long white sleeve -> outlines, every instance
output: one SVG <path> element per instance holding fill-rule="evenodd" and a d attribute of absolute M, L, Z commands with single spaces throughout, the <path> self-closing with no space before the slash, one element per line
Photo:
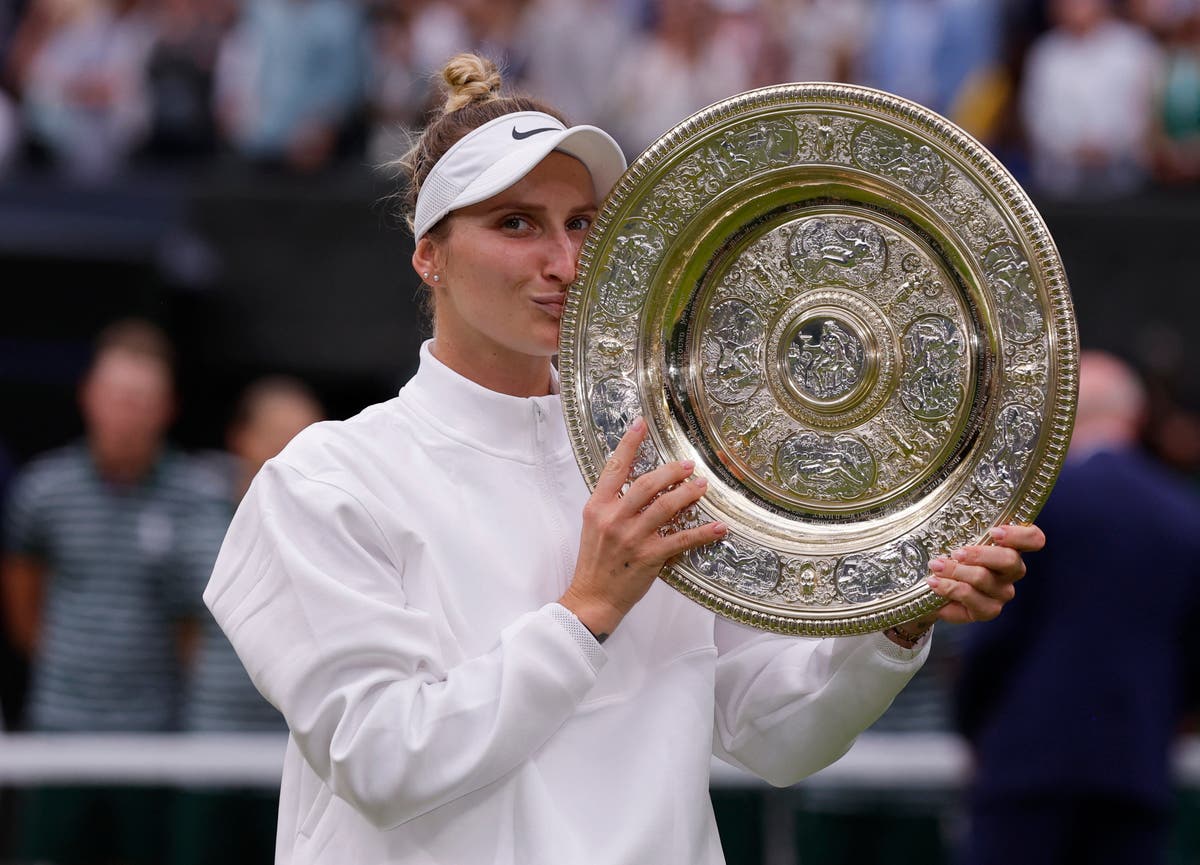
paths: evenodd
<path fill-rule="evenodd" d="M 331 790 L 380 828 L 390 828 L 495 781 L 525 761 L 569 718 L 594 682 L 606 656 L 585 632 L 573 629 L 571 615 L 554 603 L 522 615 L 505 628 L 490 653 L 459 659 L 433 615 L 407 604 L 402 559 L 362 503 L 333 483 L 308 478 L 286 464 L 273 460 L 262 472 L 237 513 L 204 598 L 263 694 L 284 714 L 303 757 Z"/>
<path fill-rule="evenodd" d="M 929 640 L 916 650 L 901 649 L 881 634 L 820 639 L 796 638 L 768 634 L 719 618 L 716 623 L 717 660 L 714 741 L 714 754 L 779 786 L 788 786 L 834 762 L 848 750 L 855 738 L 881 715 L 927 657 Z"/>

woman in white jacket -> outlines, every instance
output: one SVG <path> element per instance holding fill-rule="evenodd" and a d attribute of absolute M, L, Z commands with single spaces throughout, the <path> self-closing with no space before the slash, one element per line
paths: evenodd
<path fill-rule="evenodd" d="M 205 597 L 260 690 L 284 713 L 291 731 L 282 787 L 277 863 L 380 865 L 384 863 L 720 863 L 723 859 L 707 793 L 711 754 L 787 785 L 835 760 L 884 709 L 924 659 L 932 617 L 866 637 L 817 640 L 781 637 L 744 628 L 701 608 L 655 579 L 668 557 L 725 535 L 717 522 L 663 537 L 659 528 L 706 489 L 687 462 L 661 466 L 622 490 L 646 426 L 634 422 L 590 495 L 571 456 L 553 366 L 565 289 L 575 278 L 576 257 L 597 208 L 626 165 L 613 139 L 594 127 L 567 127 L 551 109 L 523 98 L 501 97 L 494 65 L 465 54 L 446 65 L 447 112 L 431 124 L 410 156 L 414 265 L 433 294 L 435 337 L 422 347 L 419 371 L 395 398 L 344 422 L 312 426 L 263 469 L 237 512 Z M 1042 545 L 1036 527 L 999 529 L 995 546 L 969 547 L 933 564 L 935 590 L 950 601 L 937 616 L 958 621 L 995 617 L 1024 569 L 1019 553 Z"/>

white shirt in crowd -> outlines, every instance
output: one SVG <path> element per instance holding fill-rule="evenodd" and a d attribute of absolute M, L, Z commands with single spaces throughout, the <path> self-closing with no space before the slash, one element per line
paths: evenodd
<path fill-rule="evenodd" d="M 1034 172 L 1039 188 L 1059 194 L 1130 192 L 1144 179 L 1148 164 L 1149 135 L 1154 107 L 1154 91 L 1161 66 L 1160 50 L 1141 29 L 1112 19 L 1099 25 L 1085 35 L 1075 35 L 1059 30 L 1049 32 L 1034 43 L 1026 62 L 1021 111 L 1031 148 Z"/>

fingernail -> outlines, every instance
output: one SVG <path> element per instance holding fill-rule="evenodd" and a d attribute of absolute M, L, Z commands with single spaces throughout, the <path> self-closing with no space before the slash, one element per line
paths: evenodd
<path fill-rule="evenodd" d="M 636 431 L 641 431 L 645 426 L 645 422 L 643 418 L 639 416 L 640 417 L 635 418 L 631 424 L 630 428 Z"/>
<path fill-rule="evenodd" d="M 951 553 L 951 557 L 957 561 L 961 562 L 966 561 L 967 557 L 967 551 L 960 549 L 955 550 Z"/>
<path fill-rule="evenodd" d="M 1002 540 L 1007 534 L 1007 529 L 1002 526 L 991 527 L 989 531 L 991 537 L 996 540 Z"/>
<path fill-rule="evenodd" d="M 720 535 L 724 535 L 727 531 L 727 526 L 724 522 L 717 522 L 713 523 L 713 530 L 714 534 Z"/>
<path fill-rule="evenodd" d="M 925 579 L 927 583 L 932 589 L 937 590 L 941 585 L 942 581 L 937 578 L 938 577 L 930 576 Z"/>
<path fill-rule="evenodd" d="M 945 561 L 939 558 L 938 559 L 934 559 L 929 562 L 929 569 L 936 573 L 941 573 L 945 568 Z"/>
<path fill-rule="evenodd" d="M 707 478 L 700 477 L 698 478 L 694 478 L 692 482 L 701 487 L 707 486 L 708 482 Z"/>
<path fill-rule="evenodd" d="M 680 463 L 681 467 L 685 470 L 689 470 L 693 469 L 695 465 L 694 461 L 690 460 L 685 460 Z"/>

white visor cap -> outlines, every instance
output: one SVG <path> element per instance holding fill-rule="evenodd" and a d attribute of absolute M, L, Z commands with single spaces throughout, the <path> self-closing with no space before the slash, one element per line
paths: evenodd
<path fill-rule="evenodd" d="M 497 118 L 473 130 L 453 145 L 430 170 L 418 194 L 414 218 L 414 238 L 418 240 L 449 212 L 483 201 L 512 186 L 524 177 L 552 151 L 563 152 L 581 161 L 591 174 L 598 204 L 604 199 L 626 169 L 626 160 L 618 144 L 605 131 L 593 126 L 583 125 L 567 128 L 553 116 L 540 112 L 514 112 Z"/>

